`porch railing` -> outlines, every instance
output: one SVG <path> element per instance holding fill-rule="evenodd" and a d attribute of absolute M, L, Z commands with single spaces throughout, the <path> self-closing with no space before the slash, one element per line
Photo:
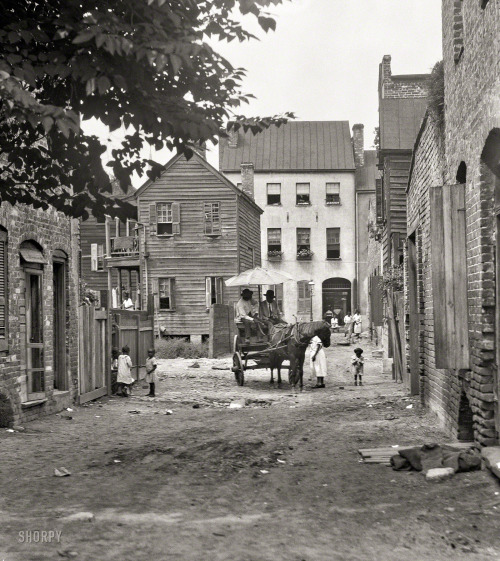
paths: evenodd
<path fill-rule="evenodd" d="M 120 237 L 114 237 L 110 239 L 111 244 L 111 257 L 139 256 L 139 238 L 136 236 L 124 236 Z"/>

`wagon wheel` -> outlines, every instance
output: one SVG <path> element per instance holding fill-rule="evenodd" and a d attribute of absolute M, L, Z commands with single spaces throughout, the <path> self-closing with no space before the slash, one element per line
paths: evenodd
<path fill-rule="evenodd" d="M 235 352 L 233 356 L 233 367 L 232 369 L 235 375 L 235 378 L 239 386 L 244 386 L 244 371 L 243 364 L 241 356 L 239 352 Z"/>
<path fill-rule="evenodd" d="M 239 335 L 237 333 L 234 337 L 233 348 L 233 353 L 241 353 L 241 340 Z"/>

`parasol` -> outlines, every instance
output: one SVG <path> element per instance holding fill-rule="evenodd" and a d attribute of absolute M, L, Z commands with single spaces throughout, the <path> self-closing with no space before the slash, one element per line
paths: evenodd
<path fill-rule="evenodd" d="M 225 286 L 271 285 L 280 284 L 295 279 L 286 273 L 276 271 L 272 271 L 261 267 L 257 267 L 252 269 L 244 271 L 238 275 L 232 277 L 225 281 Z"/>

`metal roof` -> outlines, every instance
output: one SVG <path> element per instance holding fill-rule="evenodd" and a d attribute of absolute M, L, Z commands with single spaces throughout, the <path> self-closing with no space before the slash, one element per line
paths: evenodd
<path fill-rule="evenodd" d="M 412 150 L 425 113 L 427 108 L 427 98 L 389 98 L 380 100 L 380 150 Z"/>
<path fill-rule="evenodd" d="M 238 130 L 238 146 L 234 148 L 228 147 L 228 139 L 222 138 L 220 143 L 219 154 L 219 169 L 224 172 L 240 171 L 240 163 L 253 163 L 255 171 L 291 171 L 354 170 L 355 166 L 349 126 L 348 121 L 292 121 L 278 127 L 274 126 L 254 136 L 251 131 Z"/>

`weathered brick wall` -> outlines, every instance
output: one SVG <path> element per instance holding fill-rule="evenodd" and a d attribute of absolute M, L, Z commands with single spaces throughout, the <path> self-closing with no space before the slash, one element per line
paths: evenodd
<path fill-rule="evenodd" d="M 417 265 L 417 306 L 420 321 L 419 340 L 419 358 L 420 392 L 422 403 L 436 413 L 445 427 L 455 436 L 457 436 L 459 416 L 459 407 L 462 391 L 466 392 L 470 402 L 471 396 L 466 373 L 462 377 L 457 371 L 438 369 L 435 364 L 434 325 L 432 279 L 432 250 L 430 234 L 430 187 L 443 185 L 445 172 L 444 136 L 442 130 L 433 114 L 429 112 L 423 124 L 414 156 L 412 173 L 408 190 L 408 235 L 415 234 Z M 409 303 L 407 265 L 405 271 L 406 284 L 405 291 L 407 308 Z M 407 364 L 410 365 L 409 331 L 407 326 Z"/>
<path fill-rule="evenodd" d="M 77 223 L 52 210 L 35 210 L 24 205 L 13 206 L 3 202 L 0 206 L 0 225 L 7 230 L 8 240 L 7 256 L 8 276 L 7 284 L 9 308 L 8 319 L 8 352 L 0 353 L 0 392 L 10 400 L 13 410 L 15 423 L 25 422 L 45 414 L 49 414 L 68 406 L 76 395 L 78 384 L 78 323 L 77 318 L 79 297 L 78 290 L 78 260 L 79 256 L 78 227 Z M 44 360 L 45 376 L 45 391 L 47 400 L 44 404 L 28 408 L 22 404 L 27 401 L 26 370 L 26 322 L 25 275 L 20 259 L 19 247 L 22 241 L 33 240 L 41 246 L 46 260 L 42 275 Z M 64 251 L 68 255 L 66 274 L 66 295 L 67 303 L 66 344 L 67 354 L 66 358 L 68 391 L 54 391 L 53 326 L 53 274 L 52 261 L 53 253 L 56 249 Z"/>
<path fill-rule="evenodd" d="M 427 80 L 425 75 L 392 75 L 391 64 L 391 55 L 385 55 L 380 66 L 381 94 L 384 99 L 393 98 L 419 98 L 427 96 Z"/>
<path fill-rule="evenodd" d="M 445 90 L 446 112 L 445 135 L 446 157 L 446 182 L 452 183 L 456 181 L 456 174 L 461 161 L 467 165 L 466 206 L 469 330 L 471 357 L 471 392 L 477 440 L 484 445 L 495 444 L 497 437 L 494 420 L 495 398 L 493 391 L 495 352 L 495 339 L 495 309 L 494 246 L 492 235 L 494 231 L 493 212 L 493 187 L 491 178 L 481 163 L 481 154 L 487 138 L 491 130 L 500 126 L 500 0 L 490 0 L 483 9 L 479 0 L 462 0 L 463 52 L 456 62 L 456 0 L 443 0 L 443 47 L 445 71 Z"/>

